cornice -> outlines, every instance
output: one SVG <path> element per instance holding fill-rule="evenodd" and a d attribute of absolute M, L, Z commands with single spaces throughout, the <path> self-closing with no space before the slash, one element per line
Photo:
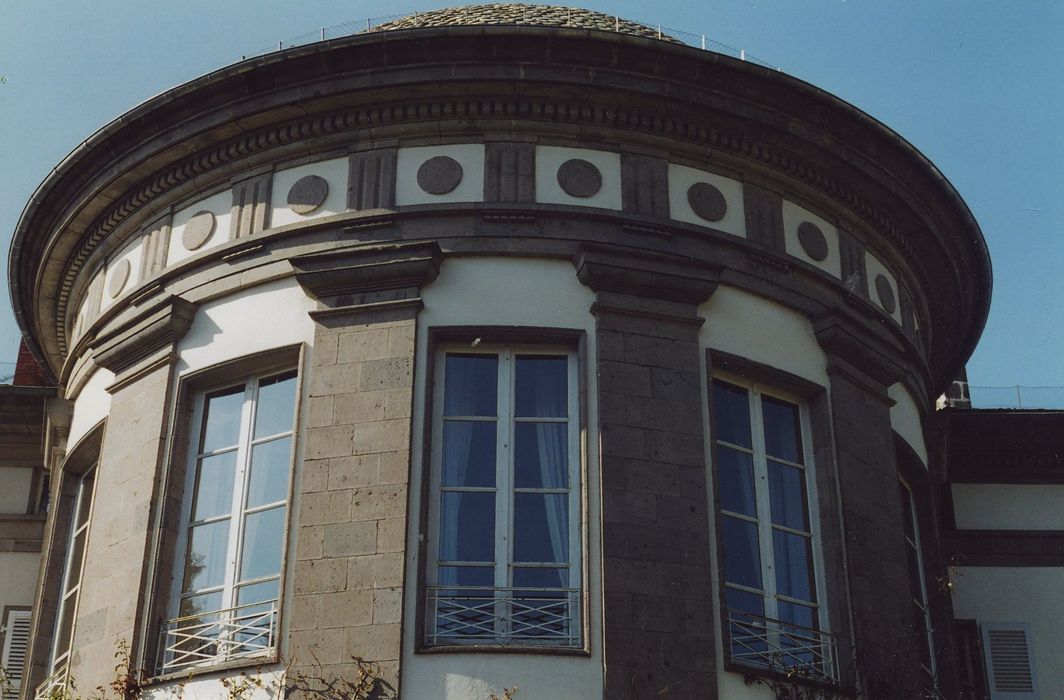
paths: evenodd
<path fill-rule="evenodd" d="M 202 134 L 183 124 L 180 133 L 196 135 L 188 143 L 198 151 L 175 162 L 172 138 L 177 126 L 159 136 L 155 152 L 138 141 L 144 164 L 170 146 L 160 171 L 116 191 L 99 182 L 85 198 L 111 204 L 92 219 L 61 263 L 55 305 L 38 323 L 55 323 L 45 333 L 54 352 L 66 353 L 65 322 L 76 277 L 105 239 L 135 222 L 168 205 L 191 185 L 196 191 L 232 176 L 233 168 L 264 162 L 274 153 L 282 161 L 296 145 L 305 151 L 360 141 L 368 132 L 375 138 L 402 136 L 405 124 L 434 123 L 433 133 L 505 130 L 519 133 L 525 123 L 533 134 L 546 122 L 557 130 L 585 138 L 590 125 L 606 139 L 646 143 L 651 137 L 697 147 L 703 158 L 730 158 L 770 176 L 799 182 L 831 200 L 886 240 L 908 267 L 921 292 L 953 285 L 959 311 L 942 311 L 962 317 L 942 364 L 948 366 L 966 357 L 985 320 L 986 300 L 964 280 L 972 273 L 990 283 L 985 245 L 963 203 L 937 170 L 893 132 L 842 101 L 797 80 L 704 51 L 588 31 L 577 37 L 541 29 L 479 28 L 473 33 L 452 28 L 407 32 L 401 36 L 357 38 L 294 51 L 219 71 L 143 105 L 91 139 L 86 148 L 122 153 L 124 130 L 143 129 L 148 117 L 171 106 L 189 113 L 188 123 L 200 118 L 188 104 L 198 93 L 210 98 L 215 125 Z M 614 97 L 627 91 L 627 99 L 596 101 L 496 94 L 376 101 L 364 83 L 358 92 L 351 84 L 318 103 L 295 101 L 285 87 L 305 97 L 327 79 L 342 82 L 351 77 L 290 78 L 295 62 L 328 62 L 324 55 L 359 51 L 388 70 L 429 70 L 425 46 L 403 53 L 406 41 L 491 42 L 498 49 L 510 34 L 547 43 L 553 51 L 578 40 L 590 67 L 595 62 L 614 61 L 608 69 L 591 68 L 563 81 Z M 77 171 L 80 154 L 72 154 L 34 197 L 12 246 L 12 296 L 17 306 L 31 309 L 36 286 L 29 290 L 16 258 L 37 212 L 59 180 Z M 874 181 L 885 195 L 919 202 L 939 198 L 937 206 L 952 217 L 919 210 L 928 229 L 902 227 L 882 205 L 849 185 L 851 171 Z M 734 88 L 735 78 L 757 81 L 817 107 L 818 121 L 784 123 L 764 98 L 755 98 Z M 940 183 L 933 193 L 913 194 L 918 183 L 904 182 L 870 157 L 869 148 L 845 146 L 855 134 L 884 146 L 894 160 L 907 158 L 921 179 Z M 673 96 L 678 108 L 666 115 L 638 103 L 655 95 L 637 90 L 663 79 L 691 93 L 706 92 L 689 104 Z M 256 93 L 252 75 L 275 70 L 291 81 L 274 89 L 275 103 Z M 727 124 L 759 110 L 763 113 L 762 136 Z M 552 86 L 564 78 L 539 65 L 535 78 L 522 78 L 522 93 L 528 85 Z M 492 82 L 490 65 L 480 64 L 455 80 Z M 620 88 L 605 73 L 634 75 L 644 83 Z M 679 60 L 694 68 L 688 81 L 666 71 Z M 240 123 L 242 134 L 218 124 L 218 113 L 224 112 Z M 619 58 L 618 51 L 658 58 L 643 65 Z M 230 81 L 241 88 L 228 103 L 218 96 Z M 832 133 L 830 120 L 845 122 L 847 134 L 837 137 Z M 953 263 L 944 283 L 938 267 L 944 257 Z M 956 235 L 938 232 L 963 230 L 975 244 L 959 242 Z M 374 83 L 381 89 L 398 87 L 377 73 Z M 244 121 L 240 111 L 252 103 L 258 113 Z M 705 86 L 719 72 L 741 74 Z M 787 144 L 811 150 L 818 158 L 809 159 Z M 319 108 L 321 113 L 292 118 L 297 103 L 302 114 Z M 354 99 L 364 103 L 336 110 L 336 105 Z M 814 149 L 831 140 L 834 150 L 822 153 Z M 60 234 L 50 229 L 33 235 L 51 238 Z M 819 121 L 819 105 L 832 115 Z M 913 241 L 930 248 L 918 254 Z M 20 324 L 32 327 L 20 309 Z"/>

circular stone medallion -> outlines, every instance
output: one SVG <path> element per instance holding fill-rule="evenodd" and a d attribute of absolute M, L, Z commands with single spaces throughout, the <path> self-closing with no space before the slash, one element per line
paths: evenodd
<path fill-rule="evenodd" d="M 886 310 L 888 314 L 894 314 L 896 307 L 896 302 L 894 293 L 890 282 L 884 274 L 877 274 L 875 281 L 875 288 L 881 305 Z"/>
<path fill-rule="evenodd" d="M 216 221 L 214 214 L 206 209 L 195 214 L 185 225 L 182 235 L 182 244 L 188 251 L 193 251 L 201 247 L 209 240 L 215 229 Z"/>
<path fill-rule="evenodd" d="M 287 198 L 288 207 L 294 212 L 301 215 L 307 215 L 317 209 L 324 203 L 329 191 L 328 182 L 322 177 L 315 175 L 308 175 L 296 181 L 289 190 Z"/>
<path fill-rule="evenodd" d="M 573 197 L 584 198 L 594 196 L 602 187 L 602 177 L 597 167 L 588 161 L 580 159 L 570 159 L 560 166 L 557 173 L 557 180 L 559 185 L 565 193 Z"/>
<path fill-rule="evenodd" d="M 800 224 L 797 232 L 799 241 L 804 251 L 809 257 L 818 262 L 826 259 L 829 252 L 827 241 L 823 233 L 819 227 L 811 222 L 806 221 Z"/>
<path fill-rule="evenodd" d="M 108 292 L 111 298 L 117 298 L 123 290 L 129 278 L 131 271 L 131 265 L 128 259 L 122 259 L 114 267 L 109 285 Z"/>
<path fill-rule="evenodd" d="M 451 192 L 459 185 L 463 177 L 463 170 L 461 164 L 453 158 L 446 156 L 435 156 L 424 162 L 419 168 L 416 176 L 419 187 L 428 194 L 441 195 Z"/>
<path fill-rule="evenodd" d="M 727 212 L 727 203 L 725 198 L 718 188 L 706 182 L 699 182 L 690 186 L 687 192 L 687 200 L 694 213 L 703 219 L 713 222 L 722 220 Z"/>

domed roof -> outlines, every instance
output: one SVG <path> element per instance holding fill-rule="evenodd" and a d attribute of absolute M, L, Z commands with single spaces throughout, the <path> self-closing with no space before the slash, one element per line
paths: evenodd
<path fill-rule="evenodd" d="M 660 32 L 658 28 L 651 27 L 610 15 L 579 8 L 511 3 L 494 3 L 446 8 L 422 13 L 417 13 L 371 28 L 370 32 L 449 26 L 490 25 L 517 25 L 587 29 L 614 32 L 678 43 L 676 39 Z"/>

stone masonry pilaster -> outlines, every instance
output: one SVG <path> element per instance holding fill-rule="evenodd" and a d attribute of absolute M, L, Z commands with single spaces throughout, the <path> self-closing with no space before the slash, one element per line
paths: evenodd
<path fill-rule="evenodd" d="M 595 313 L 598 355 L 600 436 L 601 441 L 605 696 L 613 700 L 633 700 L 660 696 L 679 699 L 715 697 L 715 673 L 706 464 L 703 439 L 697 305 L 709 297 L 715 287 L 715 272 L 675 260 L 584 250 L 576 262 L 579 278 L 597 292 Z"/>
<path fill-rule="evenodd" d="M 303 471 L 299 491 L 293 599 L 287 658 L 294 672 L 353 679 L 358 676 L 352 657 L 380 665 L 382 681 L 398 692 L 401 651 L 401 625 L 410 458 L 410 433 L 417 315 L 422 305 L 417 295 L 420 284 L 434 278 L 439 266 L 438 247 L 399 245 L 348 250 L 296 260 L 299 281 L 322 301 L 320 310 L 311 313 L 317 323 L 310 369 Z"/>

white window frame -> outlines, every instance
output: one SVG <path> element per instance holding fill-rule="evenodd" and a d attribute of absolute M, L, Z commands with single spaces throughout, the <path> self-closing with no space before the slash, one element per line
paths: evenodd
<path fill-rule="evenodd" d="M 229 530 L 223 583 L 210 589 L 197 591 L 195 595 L 204 595 L 219 591 L 223 594 L 218 612 L 231 611 L 238 606 L 237 589 L 276 579 L 278 583 L 278 597 L 272 609 L 272 642 L 262 654 L 276 652 L 281 601 L 283 594 L 291 512 L 291 497 L 296 449 L 296 429 L 300 398 L 299 374 L 297 368 L 282 366 L 265 372 L 195 388 L 191 401 L 193 406 L 189 431 L 188 452 L 185 460 L 184 489 L 181 507 L 181 521 L 176 542 L 168 615 L 172 618 L 179 618 L 183 592 L 190 531 L 192 527 L 229 518 Z M 199 459 L 212 453 L 200 452 L 206 405 L 208 396 L 243 384 L 244 396 L 241 413 L 232 499 L 228 515 L 192 522 L 192 513 Z M 239 567 L 243 553 L 244 525 L 249 515 L 277 508 L 283 506 L 285 510 L 280 572 L 276 574 L 239 582 Z M 291 437 L 288 476 L 283 499 L 249 508 L 244 507 L 248 490 L 252 450 L 256 445 L 286 438 Z M 292 422 L 290 430 L 256 438 L 253 434 L 255 423 L 260 382 L 291 374 L 295 381 Z M 237 656 L 219 652 L 217 658 L 197 665 L 208 666 L 227 662 Z M 165 670 L 167 662 L 164 652 L 161 659 Z M 239 618 L 239 613 L 231 613 L 232 617 Z"/>
<path fill-rule="evenodd" d="M 757 528 L 762 582 L 762 591 L 726 581 L 724 569 L 719 572 L 724 623 L 727 630 L 727 603 L 724 594 L 729 588 L 758 595 L 764 599 L 764 618 L 782 623 L 778 611 L 778 599 L 808 607 L 815 607 L 818 631 L 829 639 L 831 635 L 826 600 L 823 553 L 819 517 L 819 507 L 809 410 L 805 399 L 727 372 L 713 372 L 709 382 L 709 392 L 712 397 L 715 381 L 719 380 L 748 391 L 752 449 L 720 440 L 714 429 L 711 459 L 716 460 L 718 444 L 752 455 L 753 463 Z M 768 466 L 761 403 L 763 395 L 797 406 L 804 465 L 772 457 L 777 462 L 801 469 L 805 475 L 805 485 L 810 531 L 804 532 L 773 524 L 768 479 Z M 817 598 L 815 604 L 777 594 L 772 533 L 776 529 L 810 538 L 814 585 Z M 726 515 L 748 522 L 755 522 L 750 516 L 726 510 L 721 506 L 717 507 L 720 525 Z M 716 542 L 720 552 L 719 562 L 725 563 L 723 530 Z M 830 671 L 837 679 L 837 659 L 833 659 Z M 731 661 L 731 652 L 725 648 L 725 657 Z"/>
<path fill-rule="evenodd" d="M 513 427 L 516 422 L 562 422 L 555 419 L 514 418 L 514 405 L 517 356 L 565 356 L 567 360 L 567 408 L 569 479 L 569 489 L 518 489 L 517 492 L 568 493 L 569 562 L 567 567 L 550 564 L 539 564 L 546 568 L 568 568 L 569 590 L 574 591 L 569 619 L 570 642 L 565 644 L 544 640 L 511 637 L 502 619 L 497 618 L 495 639 L 482 642 L 426 642 L 429 647 L 445 646 L 488 645 L 546 648 L 583 648 L 583 549 L 581 441 L 582 437 L 579 360 L 576 349 L 569 346 L 512 343 L 476 345 L 440 344 L 434 351 L 433 415 L 431 420 L 430 491 L 428 515 L 430 545 L 428 549 L 426 583 L 431 588 L 438 585 L 441 510 L 444 407 L 445 367 L 448 354 L 496 356 L 499 361 L 496 404 L 496 426 L 495 538 L 494 583 L 497 592 L 513 588 L 512 568 L 536 568 L 536 562 L 513 562 L 514 528 L 513 489 L 511 477 L 514 468 Z M 426 640 L 431 638 L 435 619 L 431 610 L 426 616 Z M 458 491 L 484 491 L 490 489 L 471 487 L 446 487 Z M 448 415 L 447 420 L 467 418 Z M 446 561 L 443 566 L 462 563 Z"/>
<path fill-rule="evenodd" d="M 88 546 L 88 539 L 95 499 L 95 493 L 98 482 L 97 465 L 93 464 L 89 469 L 77 476 L 76 494 L 72 511 L 70 527 L 65 554 L 60 599 L 57 607 L 51 652 L 50 674 L 56 674 L 68 664 L 77 620 L 78 608 Z M 84 544 L 80 552 L 81 560 L 78 566 L 78 579 L 72 582 L 70 577 L 75 549 L 74 544 L 78 535 L 84 533 Z M 65 643 L 65 650 L 60 651 L 61 641 L 59 631 L 68 605 L 73 605 L 69 636 Z M 78 524 L 79 515 L 86 498 L 88 499 L 88 510 L 83 524 Z M 86 495 L 85 482 L 92 475 L 92 489 Z"/>
<path fill-rule="evenodd" d="M 910 539 L 903 526 L 903 534 L 905 541 L 905 545 L 915 551 L 917 568 L 916 572 L 909 572 L 910 576 L 916 575 L 919 579 L 920 600 L 913 598 L 912 602 L 919 608 L 923 616 L 926 633 L 926 641 L 930 666 L 925 665 L 921 658 L 920 663 L 923 669 L 937 686 L 937 667 L 931 614 L 926 583 L 926 573 L 921 542 L 920 526 L 915 495 L 908 481 L 899 474 L 899 484 L 907 497 L 912 529 L 915 537 Z"/>

